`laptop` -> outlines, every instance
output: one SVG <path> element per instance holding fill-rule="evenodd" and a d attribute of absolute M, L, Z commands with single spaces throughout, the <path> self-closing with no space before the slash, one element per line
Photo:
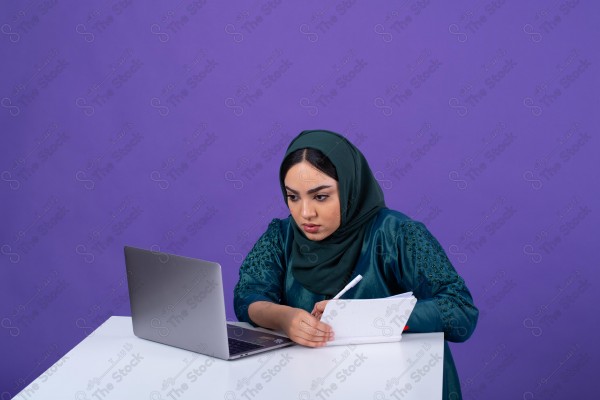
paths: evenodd
<path fill-rule="evenodd" d="M 231 360 L 295 344 L 289 338 L 262 330 L 242 327 L 227 323 L 226 318 L 221 269 L 220 264 L 166 253 L 125 246 L 124 250 L 134 335 L 141 338 L 226 360 Z"/>

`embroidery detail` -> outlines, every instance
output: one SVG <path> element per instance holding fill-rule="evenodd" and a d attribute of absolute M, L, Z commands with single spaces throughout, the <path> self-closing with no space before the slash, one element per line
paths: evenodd
<path fill-rule="evenodd" d="M 259 292 L 278 301 L 278 294 L 265 292 L 265 288 L 263 285 L 269 283 L 268 275 L 273 273 L 272 261 L 280 257 L 280 247 L 279 239 L 280 221 L 275 218 L 269 225 L 266 231 L 254 245 L 242 263 L 239 274 L 240 278 L 234 290 L 234 297 L 236 300 L 234 304 L 235 311 L 237 316 L 246 315 L 243 311 L 247 312 L 248 305 L 244 302 L 245 297 L 253 293 Z"/>
<path fill-rule="evenodd" d="M 472 307 L 470 300 L 463 297 L 466 289 L 464 280 L 458 275 L 440 244 L 422 224 L 407 220 L 403 225 L 405 232 L 404 238 L 408 254 L 414 257 L 419 287 L 426 295 L 431 295 L 435 288 L 444 288 L 444 295 L 434 297 L 434 302 L 440 312 L 445 334 L 450 337 L 467 336 L 467 329 L 461 326 L 456 316 L 457 309 L 465 310 Z"/>

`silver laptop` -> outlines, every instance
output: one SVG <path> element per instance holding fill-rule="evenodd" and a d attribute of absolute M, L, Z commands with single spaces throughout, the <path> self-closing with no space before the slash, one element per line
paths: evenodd
<path fill-rule="evenodd" d="M 217 263 L 125 246 L 124 250 L 134 333 L 137 337 L 227 360 L 235 359 L 294 344 L 288 337 L 249 328 L 245 328 L 227 323 L 225 309 L 221 270 L 221 266 Z"/>

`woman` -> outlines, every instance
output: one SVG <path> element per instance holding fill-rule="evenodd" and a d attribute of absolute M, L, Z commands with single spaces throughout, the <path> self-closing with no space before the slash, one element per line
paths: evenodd
<path fill-rule="evenodd" d="M 378 298 L 411 291 L 417 299 L 417 303 L 407 323 L 410 332 L 444 332 L 446 341 L 463 342 L 470 336 L 477 322 L 478 311 L 463 280 L 454 269 L 441 246 L 422 223 L 416 222 L 399 212 L 386 208 L 382 192 L 361 152 L 341 135 L 327 131 L 304 131 L 294 139 L 288 148 L 280 169 L 280 185 L 291 215 L 285 219 L 274 219 L 242 263 L 239 281 L 234 292 L 234 305 L 238 319 L 260 326 L 283 331 L 294 341 L 304 346 L 321 347 L 335 335 L 329 326 L 319 319 L 327 300 L 331 298 L 358 274 L 363 276 L 362 281 L 345 294 L 344 298 Z M 445 341 L 443 398 L 461 398 L 460 383 L 449 348 Z"/>

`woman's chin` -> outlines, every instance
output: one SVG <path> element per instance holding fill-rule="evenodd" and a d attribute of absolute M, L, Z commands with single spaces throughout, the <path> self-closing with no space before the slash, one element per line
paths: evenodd
<path fill-rule="evenodd" d="M 315 233 L 310 233 L 304 232 L 305 235 L 309 240 L 314 241 L 321 241 L 325 239 L 331 235 L 328 233 L 321 233 L 323 232 Z"/>

